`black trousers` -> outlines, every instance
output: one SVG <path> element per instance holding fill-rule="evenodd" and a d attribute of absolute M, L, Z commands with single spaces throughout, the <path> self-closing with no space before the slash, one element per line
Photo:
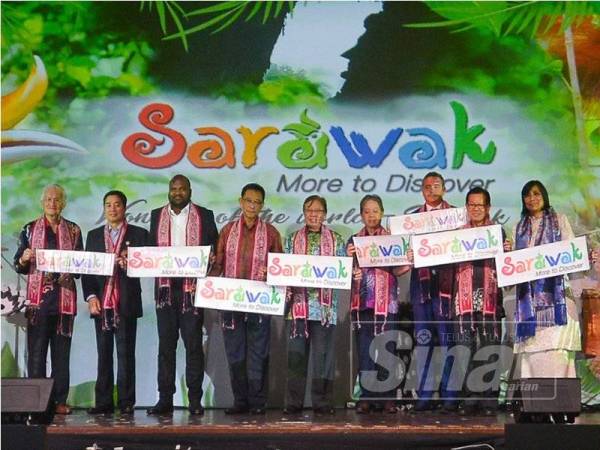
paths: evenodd
<path fill-rule="evenodd" d="M 203 310 L 199 308 L 193 308 L 183 313 L 181 307 L 181 289 L 173 289 L 173 297 L 171 305 L 167 305 L 156 309 L 159 340 L 158 361 L 158 386 L 160 402 L 164 404 L 172 404 L 173 396 L 176 391 L 175 379 L 176 375 L 176 350 L 180 334 L 183 341 L 186 353 L 186 359 L 185 378 L 188 390 L 189 407 L 200 407 L 203 393 L 202 385 L 204 376 L 203 327 Z"/>
<path fill-rule="evenodd" d="M 43 378 L 47 377 L 47 369 L 46 365 L 47 359 L 48 347 L 50 347 L 51 359 L 51 373 L 50 377 L 54 379 L 54 385 L 51 400 L 58 404 L 66 403 L 69 392 L 70 376 L 69 368 L 70 358 L 71 338 L 56 333 L 59 316 L 55 315 L 44 315 L 40 314 L 37 319 L 37 325 L 28 324 L 27 330 L 28 354 L 28 376 L 32 378 Z"/>
<path fill-rule="evenodd" d="M 379 348 L 378 357 L 383 360 L 382 352 L 386 352 L 396 357 L 396 342 L 392 333 L 388 338 L 384 333 L 376 337 L 374 323 L 375 317 L 373 309 L 359 311 L 360 327 L 355 330 L 356 344 L 358 356 L 359 379 L 361 388 L 360 398 L 366 400 L 389 399 L 396 400 L 396 389 L 401 386 L 405 373 L 400 373 L 399 364 L 390 372 L 390 367 L 385 367 L 379 364 L 373 357 L 376 346 L 385 343 L 385 348 Z M 385 330 L 394 331 L 398 329 L 398 314 L 388 314 Z M 390 384 L 390 389 L 384 389 L 380 388 L 385 384 L 376 382 L 383 381 Z M 376 381 L 367 376 L 369 372 L 376 373 Z"/>
<path fill-rule="evenodd" d="M 305 334 L 305 325 L 303 321 L 298 321 L 297 337 L 290 337 L 292 321 L 286 319 L 286 330 L 288 338 L 288 372 L 286 390 L 286 406 L 302 408 L 304 403 L 309 356 L 311 351 L 313 356 L 311 391 L 312 408 L 333 407 L 333 383 L 335 375 L 335 325 L 323 326 L 320 321 L 307 321 L 309 334 L 307 338 Z"/>
<path fill-rule="evenodd" d="M 229 367 L 231 384 L 234 397 L 234 406 L 239 407 L 263 408 L 266 404 L 268 388 L 268 373 L 270 338 L 271 316 L 248 313 L 233 313 L 234 329 L 224 329 L 223 334 Z"/>
<path fill-rule="evenodd" d="M 115 342 L 117 353 L 117 395 L 119 408 L 133 407 L 135 403 L 135 355 L 137 318 L 130 318 L 120 317 L 119 328 L 108 330 L 102 330 L 102 318 L 94 318 L 98 358 L 97 367 L 97 379 L 95 387 L 95 403 L 97 407 L 113 407 L 114 366 L 113 357 Z"/>
<path fill-rule="evenodd" d="M 494 389 L 488 386 L 495 384 L 493 378 L 497 371 L 490 370 L 481 380 L 479 376 L 471 377 L 474 372 L 487 366 L 494 367 L 494 363 L 500 365 L 499 355 L 493 351 L 487 360 L 481 360 L 474 357 L 479 350 L 491 346 L 499 346 L 501 342 L 500 338 L 501 334 L 500 324 L 496 321 L 491 320 L 483 321 L 483 315 L 479 312 L 475 312 L 472 318 L 468 315 L 464 317 L 462 327 L 457 325 L 461 343 L 469 349 L 470 358 L 468 359 L 467 368 L 463 367 L 465 375 L 465 382 L 463 395 L 465 396 L 465 406 L 476 408 L 483 408 L 496 409 L 498 405 L 498 389 Z"/>

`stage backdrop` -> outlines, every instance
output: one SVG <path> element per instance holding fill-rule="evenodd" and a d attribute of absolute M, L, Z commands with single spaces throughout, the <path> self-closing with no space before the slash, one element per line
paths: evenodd
<path fill-rule="evenodd" d="M 84 233 L 102 224 L 102 194 L 111 189 L 122 189 L 129 198 L 127 221 L 148 228 L 151 209 L 167 203 L 168 180 L 179 172 L 192 179 L 192 200 L 213 210 L 219 227 L 239 216 L 238 199 L 244 183 L 262 183 L 267 193 L 263 216 L 285 235 L 303 225 L 302 200 L 315 193 L 328 199 L 328 223 L 346 238 L 360 229 L 359 200 L 367 193 L 380 194 L 388 215 L 402 214 L 423 202 L 419 185 L 424 174 L 434 169 L 445 176 L 448 201 L 461 206 L 470 187 L 481 186 L 492 192 L 492 218 L 509 232 L 520 216 L 520 189 L 526 181 L 537 178 L 547 185 L 554 208 L 568 215 L 578 235 L 599 228 L 600 92 L 600 33 L 597 3 L 578 2 L 577 6 L 530 2 L 155 2 L 2 2 L 2 309 L 2 343 L 2 376 L 25 374 L 26 336 L 21 312 L 26 280 L 16 275 L 11 264 L 21 226 L 41 215 L 40 194 L 45 184 L 60 183 L 69 194 L 64 216 L 80 225 Z M 71 404 L 91 406 L 96 367 L 94 330 L 85 305 L 80 299 L 71 357 Z M 138 326 L 137 369 L 138 405 L 149 405 L 155 402 L 157 337 L 151 282 L 144 280 L 144 316 Z M 205 405 L 227 406 L 232 400 L 217 313 L 209 313 L 206 322 L 207 371 Z M 339 404 L 349 399 L 353 383 L 348 298 L 344 295 L 338 328 L 338 381 L 335 394 Z M 282 404 L 286 355 L 282 319 L 275 319 L 271 367 L 271 404 Z M 184 354 L 179 348 L 177 404 L 183 404 Z M 599 286 L 597 268 L 575 282 L 576 288 Z M 589 242 L 597 246 L 599 235 L 590 234 Z"/>

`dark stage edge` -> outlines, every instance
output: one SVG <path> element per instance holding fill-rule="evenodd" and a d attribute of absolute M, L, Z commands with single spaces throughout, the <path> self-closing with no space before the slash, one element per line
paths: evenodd
<path fill-rule="evenodd" d="M 463 417 L 456 414 L 443 414 L 431 412 L 413 415 L 403 412 L 393 415 L 378 413 L 359 415 L 352 410 L 338 409 L 335 415 L 329 416 L 314 415 L 309 409 L 299 416 L 284 416 L 280 410 L 268 410 L 265 416 L 242 415 L 233 417 L 225 415 L 223 410 L 207 410 L 203 417 L 190 416 L 186 409 L 176 410 L 172 417 L 159 417 L 147 416 L 144 409 L 137 409 L 133 417 L 121 417 L 117 412 L 113 415 L 91 416 L 82 410 L 75 410 L 71 416 L 56 416 L 53 422 L 47 429 L 47 450 L 83 450 L 96 444 L 98 448 L 113 450 L 118 447 L 128 450 L 176 449 L 179 444 L 179 450 L 217 449 L 221 450 L 280 449 L 311 449 L 447 449 L 468 445 L 487 443 L 495 449 L 505 449 L 505 425 L 515 423 L 509 414 L 501 413 L 494 417 L 472 416 Z M 600 412 L 582 414 L 577 420 L 576 425 L 568 425 L 574 430 L 577 424 L 595 425 L 600 432 Z"/>

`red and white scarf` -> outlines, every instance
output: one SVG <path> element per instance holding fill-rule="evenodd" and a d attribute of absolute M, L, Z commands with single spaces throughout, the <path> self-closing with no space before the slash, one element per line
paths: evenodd
<path fill-rule="evenodd" d="M 232 278 L 240 278 L 241 249 L 242 227 L 244 227 L 244 218 L 242 217 L 232 225 L 225 247 L 226 263 L 224 270 L 225 277 Z M 265 267 L 267 262 L 268 245 L 267 224 L 258 218 L 256 225 L 254 240 L 250 278 L 252 280 L 264 281 L 264 276 L 260 277 L 258 272 L 261 267 Z"/>
<path fill-rule="evenodd" d="M 457 313 L 460 316 L 469 313 L 473 313 L 473 284 L 474 266 L 472 262 L 463 262 L 458 264 L 457 277 L 457 293 L 456 297 Z M 483 282 L 483 315 L 491 316 L 495 316 L 496 312 L 497 298 L 498 288 L 496 280 L 496 276 L 495 263 L 493 259 L 487 259 L 483 261 L 484 265 Z M 494 225 L 488 217 L 482 226 Z M 472 224 L 467 224 L 462 228 L 472 228 Z"/>
<path fill-rule="evenodd" d="M 378 316 L 383 318 L 384 322 L 382 329 L 385 325 L 385 319 L 387 319 L 390 296 L 390 290 L 391 278 L 395 276 L 388 270 L 379 267 L 371 268 L 374 272 L 375 278 L 374 292 L 375 290 L 375 299 L 374 312 L 375 320 Z M 360 323 L 358 314 L 360 307 L 360 287 L 361 281 L 352 280 L 351 311 L 356 311 L 356 317 L 355 321 L 357 326 L 360 327 Z M 380 225 L 373 234 L 375 236 L 391 234 L 385 228 Z M 369 235 L 365 226 L 355 235 L 361 237 Z M 367 270 L 363 269 L 363 277 Z M 374 328 L 377 332 L 377 327 Z"/>
<path fill-rule="evenodd" d="M 436 268 L 438 275 L 438 284 L 440 299 L 440 316 L 450 318 L 450 308 L 452 292 L 453 276 L 453 265 L 441 265 Z M 418 277 L 421 287 L 421 303 L 425 303 L 431 300 L 430 296 L 431 268 L 417 268 Z M 448 209 L 453 207 L 444 200 L 443 200 L 440 207 L 435 209 Z M 417 212 L 427 212 L 427 205 L 423 204 Z"/>
<path fill-rule="evenodd" d="M 27 297 L 29 301 L 28 310 L 30 323 L 35 324 L 44 292 L 52 288 L 52 282 L 46 278 L 43 272 L 37 270 L 35 260 L 32 260 L 29 269 L 29 275 L 27 281 Z M 73 320 L 76 313 L 76 290 L 74 282 L 71 287 L 59 286 L 59 313 L 58 334 L 70 337 L 72 333 Z M 70 223 L 61 217 L 57 228 L 57 250 L 74 250 L 80 234 L 80 228 Z M 30 248 L 34 251 L 38 249 L 45 249 L 47 246 L 46 227 L 50 225 L 44 215 L 32 224 L 30 243 Z"/>
<path fill-rule="evenodd" d="M 228 278 L 241 278 L 240 271 L 242 257 L 241 253 L 242 247 L 241 243 L 244 224 L 244 219 L 242 216 L 239 220 L 232 224 L 225 246 L 225 262 L 224 275 Z M 256 225 L 252 250 L 252 257 L 250 275 L 251 280 L 265 281 L 265 276 L 259 276 L 259 271 L 261 267 L 265 267 L 267 263 L 268 243 L 267 224 L 258 218 Z M 222 326 L 226 329 L 235 329 L 235 321 L 233 313 L 229 312 L 223 312 L 223 321 Z M 259 315 L 259 321 L 263 320 Z"/>
<path fill-rule="evenodd" d="M 112 276 L 108 277 L 105 282 L 102 303 L 102 329 L 107 330 L 118 327 L 119 322 L 120 290 L 120 284 L 116 275 L 118 268 L 117 264 L 115 263 Z M 108 225 L 104 227 L 104 232 L 105 252 L 114 254 L 118 259 L 127 229 L 127 222 L 124 221 L 119 231 L 116 243 L 113 243 Z"/>
<path fill-rule="evenodd" d="M 199 208 L 192 203 L 189 203 L 190 207 L 186 225 L 186 246 L 199 246 L 202 234 L 202 226 Z M 157 242 L 158 246 L 171 246 L 171 222 L 168 204 L 161 209 L 157 230 Z M 171 291 L 171 278 L 162 277 L 158 279 L 159 294 L 157 301 L 157 307 L 160 308 L 166 305 L 171 305 L 172 300 Z M 183 283 L 183 290 L 182 309 L 184 313 L 193 307 L 193 297 L 195 292 L 196 282 L 196 278 L 184 278 Z"/>
<path fill-rule="evenodd" d="M 308 295 L 307 288 L 288 288 L 288 298 L 291 297 L 292 302 L 292 316 L 293 320 L 305 320 L 305 335 L 309 334 L 306 322 L 308 317 Z M 319 255 L 324 256 L 335 256 L 336 243 L 333 231 L 323 224 L 321 230 Z M 307 255 L 309 251 L 308 246 L 308 229 L 306 226 L 294 233 L 293 240 L 293 253 Z M 332 305 L 332 289 L 321 288 L 319 291 L 319 297 L 322 310 L 321 315 L 321 321 L 323 325 L 328 325 L 329 320 L 329 310 Z"/>

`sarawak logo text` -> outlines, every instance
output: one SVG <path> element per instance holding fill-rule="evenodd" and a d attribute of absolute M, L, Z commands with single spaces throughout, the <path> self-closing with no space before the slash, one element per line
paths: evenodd
<path fill-rule="evenodd" d="M 280 129 L 274 126 L 261 126 L 254 131 L 243 125 L 235 130 L 243 139 L 241 162 L 244 168 L 248 169 L 257 163 L 260 146 L 271 136 L 285 132 L 291 134 L 290 139 L 277 146 L 277 159 L 286 169 L 311 169 L 317 167 L 323 169 L 328 168 L 328 153 L 332 138 L 351 168 L 380 167 L 395 148 L 400 163 L 408 169 L 445 169 L 447 165 L 447 147 L 439 133 L 429 127 L 401 128 L 391 128 L 377 146 L 372 145 L 365 136 L 359 132 L 346 130 L 340 125 L 330 125 L 328 134 L 319 123 L 308 116 L 308 110 L 303 110 L 299 122 L 286 124 Z M 183 134 L 168 126 L 174 118 L 174 108 L 167 104 L 153 103 L 144 107 L 139 114 L 139 121 L 146 129 L 159 134 L 159 138 L 146 132 L 136 132 L 126 137 L 120 147 L 124 157 L 134 164 L 145 168 L 160 169 L 175 165 L 186 156 L 193 165 L 199 168 L 216 169 L 224 167 L 234 168 L 236 164 L 236 148 L 231 133 L 217 126 L 195 127 L 195 132 L 204 139 L 189 144 Z M 495 142 L 489 140 L 484 150 L 477 140 L 486 129 L 480 124 L 469 126 L 466 107 L 459 102 L 453 101 L 449 103 L 454 115 L 454 149 L 451 166 L 455 170 L 462 166 L 465 156 L 479 164 L 490 164 L 494 159 L 497 151 Z M 159 156 L 153 154 L 166 143 L 166 137 L 172 142 L 168 152 Z"/>

